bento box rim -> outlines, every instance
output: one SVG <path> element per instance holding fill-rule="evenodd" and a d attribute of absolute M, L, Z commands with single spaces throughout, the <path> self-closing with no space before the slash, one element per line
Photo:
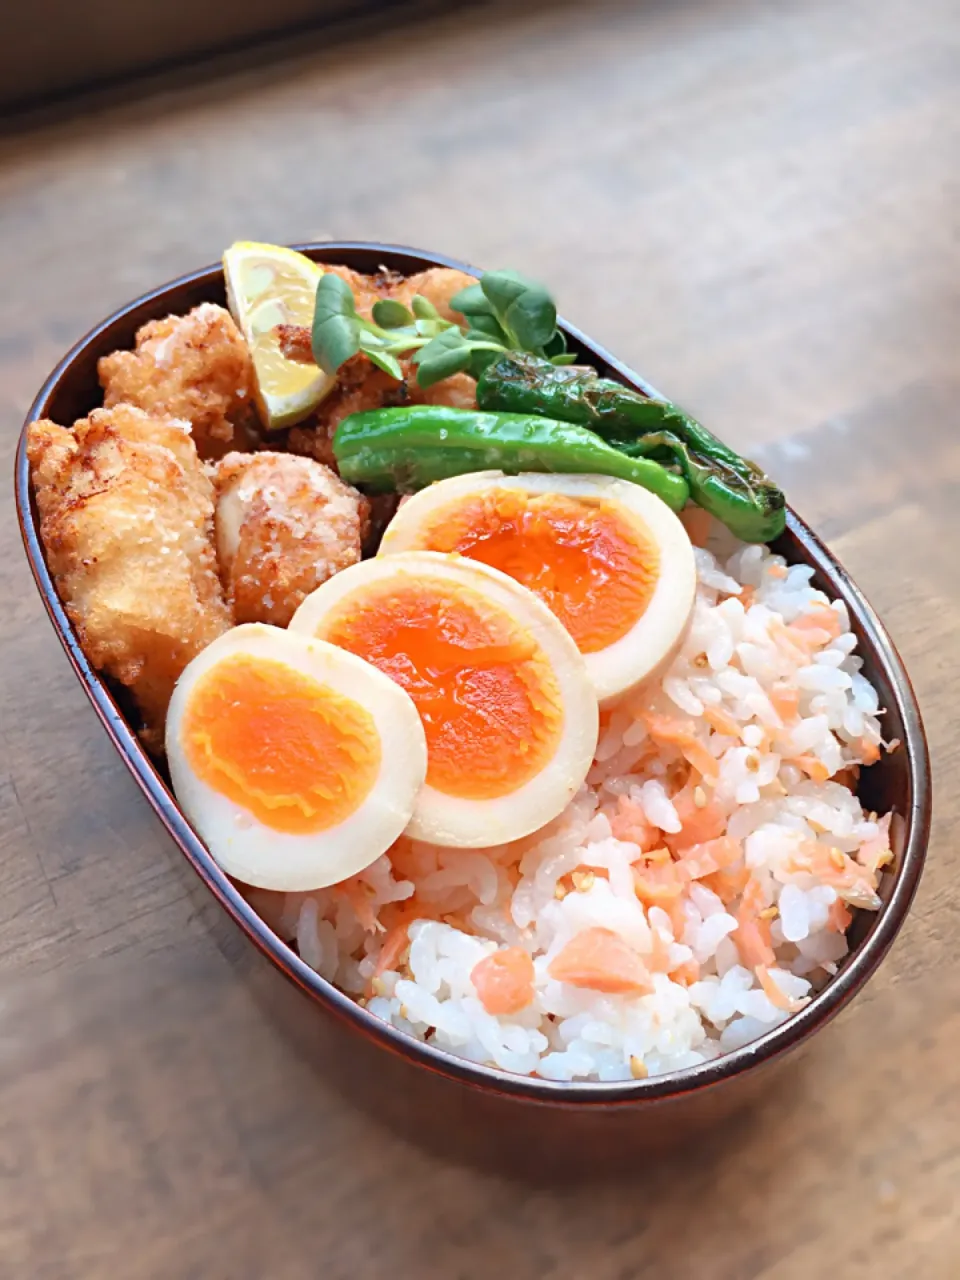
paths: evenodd
<path fill-rule="evenodd" d="M 563 1107 L 634 1106 L 696 1093 L 754 1070 L 801 1044 L 829 1020 L 863 987 L 888 951 L 907 914 L 921 876 L 930 831 L 931 797 L 929 754 L 918 703 L 904 665 L 884 625 L 840 563 L 792 508 L 788 508 L 786 537 L 796 544 L 803 558 L 849 607 L 872 662 L 884 670 L 903 725 L 902 749 L 907 755 L 908 796 L 904 814 L 903 850 L 891 892 L 868 933 L 837 975 L 801 1012 L 744 1047 L 698 1066 L 631 1082 L 556 1082 L 475 1064 L 413 1038 L 376 1017 L 313 970 L 262 921 L 214 861 L 181 812 L 171 792 L 121 712 L 105 682 L 90 665 L 55 590 L 39 538 L 39 518 L 30 488 L 25 427 L 44 414 L 67 373 L 135 312 L 162 314 L 178 310 L 176 298 L 203 293 L 224 296 L 222 265 L 212 264 L 181 276 L 143 294 L 113 312 L 76 343 L 46 379 L 25 420 L 16 455 L 15 486 L 18 521 L 33 577 L 67 657 L 116 749 L 180 851 L 219 903 L 255 946 L 292 982 L 336 1019 L 389 1050 L 425 1068 L 474 1087 L 532 1102 Z M 437 265 L 477 273 L 478 269 L 447 255 L 394 244 L 360 241 L 303 242 L 290 246 L 320 262 L 343 263 L 369 272 L 381 265 L 408 274 Z M 558 323 L 573 344 L 622 380 L 649 395 L 658 395 L 652 386 L 562 317 Z"/>

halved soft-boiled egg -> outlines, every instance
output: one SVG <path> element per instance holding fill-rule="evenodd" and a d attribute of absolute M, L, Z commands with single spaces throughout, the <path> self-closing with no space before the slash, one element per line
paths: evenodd
<path fill-rule="evenodd" d="M 598 737 L 598 707 L 582 657 L 559 621 L 533 594 L 499 571 L 461 557 L 422 552 L 373 559 L 349 567 L 316 589 L 295 613 L 290 629 L 331 642 L 367 660 L 396 681 L 411 696 L 423 722 L 427 745 L 427 777 L 406 833 L 414 838 L 466 848 L 498 844 L 527 835 L 558 815 L 583 782 L 592 761 Z"/>
<path fill-rule="evenodd" d="M 420 550 L 459 554 L 498 569 L 534 592 L 561 621 L 583 655 L 599 701 L 611 701 L 648 678 L 670 658 L 680 642 L 692 612 L 696 586 L 696 567 L 690 539 L 676 515 L 654 494 L 625 480 L 589 475 L 522 474 L 512 477 L 493 471 L 463 475 L 435 483 L 404 502 L 384 534 L 379 555 Z"/>
<path fill-rule="evenodd" d="M 407 827 L 427 769 L 424 732 L 413 702 L 395 682 L 350 653 L 326 643 L 263 624 L 246 624 L 232 629 L 213 642 L 186 667 L 175 688 L 167 716 L 166 748 L 174 790 L 179 803 L 222 869 L 250 886 L 290 892 L 322 888 L 363 870 L 384 852 Z"/>

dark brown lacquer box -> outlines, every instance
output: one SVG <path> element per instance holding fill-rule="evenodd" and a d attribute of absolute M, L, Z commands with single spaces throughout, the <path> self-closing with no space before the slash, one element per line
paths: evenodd
<path fill-rule="evenodd" d="M 854 583 L 812 531 L 792 511 L 778 548 L 789 560 L 813 566 L 816 584 L 848 606 L 869 677 L 887 710 L 885 733 L 903 744 L 862 776 L 861 795 L 866 808 L 896 813 L 893 829 L 894 864 L 883 877 L 880 912 L 858 914 L 851 933 L 852 950 L 837 977 L 795 1017 L 742 1049 L 691 1070 L 629 1083 L 554 1083 L 473 1065 L 409 1038 L 373 1016 L 314 972 L 258 918 L 230 880 L 221 872 L 177 806 L 165 777 L 145 754 L 125 713 L 123 695 L 91 668 L 57 596 L 45 562 L 22 438 L 16 461 L 16 498 L 25 547 L 38 588 L 71 664 L 125 764 L 194 871 L 236 925 L 306 999 L 273 979 L 262 964 L 243 969 L 271 1022 L 347 1096 L 420 1141 L 459 1159 L 496 1163 L 502 1170 L 550 1177 L 634 1166 L 640 1151 L 684 1144 L 693 1133 L 741 1108 L 772 1073 L 766 1070 L 808 1039 L 858 993 L 882 960 L 903 922 L 917 888 L 929 835 L 931 796 L 928 752 L 918 707 L 907 673 L 887 632 Z M 68 425 L 101 403 L 96 371 L 98 357 L 133 344 L 135 331 L 147 320 L 185 311 L 203 301 L 225 302 L 223 273 L 218 265 L 193 273 L 136 300 L 91 331 L 56 367 L 32 405 L 28 421 L 44 416 Z M 329 243 L 296 246 L 313 258 L 368 272 L 384 266 L 409 274 L 435 265 L 465 267 L 449 258 L 394 246 L 363 243 Z M 563 325 L 572 346 L 601 371 L 649 394 L 653 389 L 574 328 Z M 213 930 L 219 934 L 224 917 L 214 911 Z"/>

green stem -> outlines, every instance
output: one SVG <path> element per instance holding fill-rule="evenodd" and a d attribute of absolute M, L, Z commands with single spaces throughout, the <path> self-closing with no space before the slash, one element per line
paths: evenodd
<path fill-rule="evenodd" d="M 419 338 L 395 342 L 385 348 L 378 348 L 391 355 L 400 355 L 421 348 L 434 339 L 427 337 L 417 337 Z M 506 352 L 508 349 L 494 342 L 483 342 L 468 340 L 468 345 L 471 351 L 482 350 L 488 350 L 498 352 Z"/>

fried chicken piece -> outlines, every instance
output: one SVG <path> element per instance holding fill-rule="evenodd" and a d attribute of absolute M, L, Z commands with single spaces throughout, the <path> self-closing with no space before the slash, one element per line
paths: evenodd
<path fill-rule="evenodd" d="M 291 429 L 286 437 L 286 447 L 290 454 L 309 458 L 339 474 L 332 444 L 332 433 L 313 416 L 300 425 Z"/>
<path fill-rule="evenodd" d="M 324 272 L 336 275 L 347 283 L 353 293 L 357 314 L 369 321 L 375 303 L 380 299 L 389 295 L 389 290 L 395 278 L 391 273 L 383 273 L 377 276 L 364 275 L 347 267 L 333 264 L 320 264 Z"/>
<path fill-rule="evenodd" d="M 228 454 L 215 468 L 216 507 L 215 530 L 221 576 L 236 622 L 262 622 L 285 627 L 305 597 L 329 577 L 361 559 L 361 545 L 369 519 L 369 504 L 358 492 L 340 480 L 334 472 L 307 457 L 266 451 L 253 454 Z"/>
<path fill-rule="evenodd" d="M 199 459 L 185 422 L 152 416 L 128 404 L 94 411 L 70 430 L 43 419 L 28 427 L 27 448 L 48 564 L 84 652 L 94 666 L 130 688 L 144 720 L 143 739 L 152 752 L 162 752 L 165 715 L 174 684 L 189 661 L 231 625 L 217 573 L 212 541 L 213 487 Z"/>
<path fill-rule="evenodd" d="M 287 359 L 298 363 L 311 364 L 316 363 L 312 348 L 311 329 L 306 326 L 286 324 L 276 325 L 275 333 L 281 354 Z"/>
<path fill-rule="evenodd" d="M 450 307 L 450 301 L 456 293 L 469 286 L 477 283 L 476 277 L 456 269 L 444 268 L 432 268 L 415 275 L 400 279 L 390 290 L 387 296 L 399 301 L 409 308 L 415 294 L 420 294 L 433 304 L 444 319 L 459 324 L 464 323 L 464 316 Z"/>
<path fill-rule="evenodd" d="M 477 409 L 476 391 L 477 384 L 475 379 L 465 373 L 456 373 L 427 388 L 420 387 L 416 380 L 416 368 L 408 373 L 406 384 L 410 402 L 415 404 L 440 405 L 466 409 Z"/>
<path fill-rule="evenodd" d="M 477 282 L 477 277 L 456 269 L 437 267 L 406 277 L 392 271 L 384 270 L 372 275 L 357 272 L 347 267 L 334 264 L 320 264 L 324 271 L 338 276 L 347 283 L 354 295 L 357 313 L 365 319 L 370 319 L 374 304 L 381 298 L 394 298 L 409 308 L 414 294 L 420 294 L 433 304 L 444 319 L 462 324 L 464 317 L 449 306 L 451 298 L 462 289 Z"/>
<path fill-rule="evenodd" d="M 107 408 L 126 402 L 152 414 L 182 419 L 189 423 L 199 455 L 207 460 L 219 457 L 228 451 L 246 447 L 245 429 L 254 419 L 254 371 L 249 349 L 228 311 L 214 303 L 202 303 L 184 316 L 172 315 L 145 325 L 137 332 L 135 351 L 117 351 L 99 360 L 98 371 Z"/>
<path fill-rule="evenodd" d="M 408 397 L 405 382 L 399 382 L 389 374 L 377 368 L 363 355 L 358 354 L 350 359 L 338 370 L 336 387 L 319 406 L 315 414 L 303 424 L 290 430 L 287 439 L 287 447 L 293 453 L 310 457 L 326 466 L 337 469 L 332 449 L 332 439 L 337 427 L 342 420 L 353 413 L 405 403 Z"/>

